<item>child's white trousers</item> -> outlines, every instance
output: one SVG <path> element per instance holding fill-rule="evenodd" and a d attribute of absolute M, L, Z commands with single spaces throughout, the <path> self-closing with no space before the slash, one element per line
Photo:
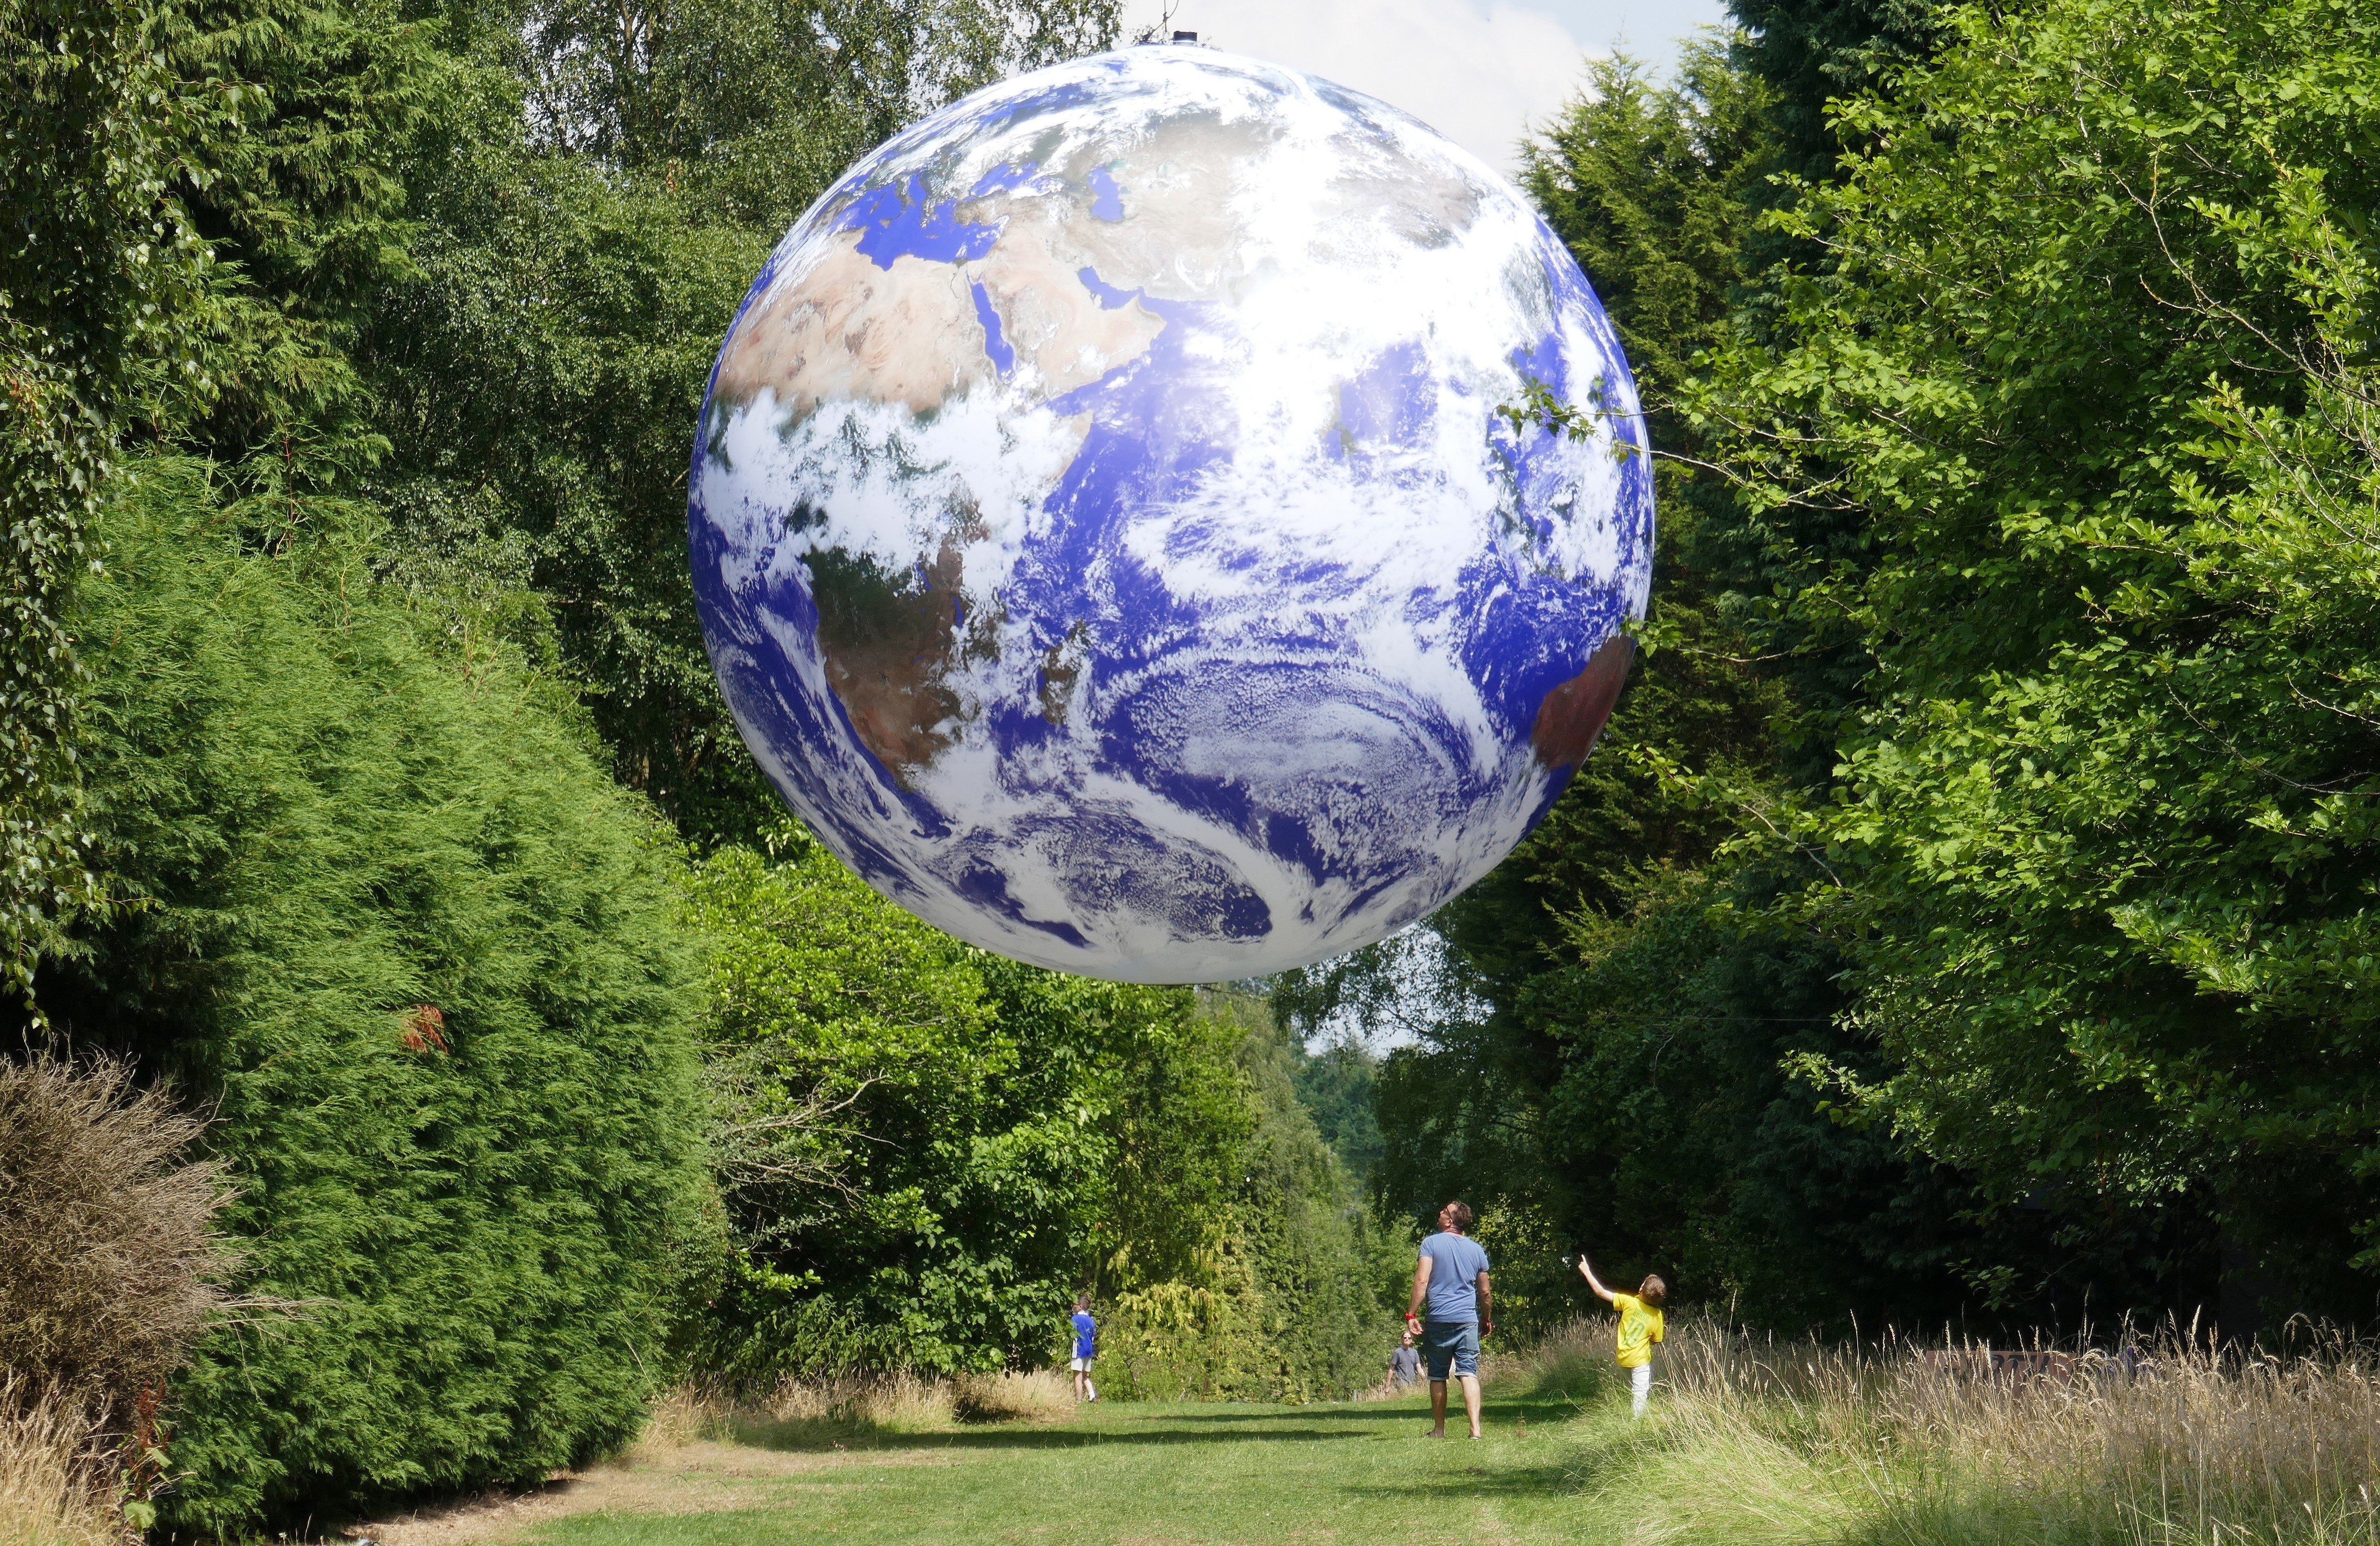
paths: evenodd
<path fill-rule="evenodd" d="M 1641 1417 L 1646 1407 L 1652 1379 L 1652 1368 L 1649 1363 L 1629 1370 L 1632 1390 L 1633 1416 Z"/>

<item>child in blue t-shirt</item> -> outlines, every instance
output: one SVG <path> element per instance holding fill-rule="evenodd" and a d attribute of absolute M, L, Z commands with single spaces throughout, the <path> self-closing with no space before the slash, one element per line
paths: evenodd
<path fill-rule="evenodd" d="M 1077 1296 L 1071 1320 L 1075 1334 L 1074 1355 L 1070 1363 L 1077 1401 L 1095 1402 L 1098 1398 L 1091 1376 L 1091 1371 L 1096 1353 L 1097 1324 L 1089 1310 L 1090 1300 L 1087 1296 Z"/>

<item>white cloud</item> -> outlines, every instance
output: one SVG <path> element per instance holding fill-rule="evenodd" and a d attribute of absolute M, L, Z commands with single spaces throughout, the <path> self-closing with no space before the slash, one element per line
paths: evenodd
<path fill-rule="evenodd" d="M 1580 86 L 1585 52 L 1560 21 L 1540 10 L 1498 3 L 1483 12 L 1468 0 L 1175 0 L 1172 25 L 1220 49 L 1289 65 L 1381 99 L 1412 114 L 1500 169 L 1516 164 L 1515 145 L 1528 128 L 1548 119 Z M 1125 0 L 1123 36 L 1159 22 L 1162 0 Z"/>

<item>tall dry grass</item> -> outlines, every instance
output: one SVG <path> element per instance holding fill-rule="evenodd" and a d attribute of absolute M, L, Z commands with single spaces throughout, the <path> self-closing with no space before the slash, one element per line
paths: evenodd
<path fill-rule="evenodd" d="M 1578 1320 L 1524 1345 L 1490 1339 L 1482 1348 L 1481 1373 L 1483 1386 L 1516 1386 L 1535 1394 L 1566 1395 L 1584 1403 L 1619 1385 L 1614 1359 L 1616 1322 L 1607 1317 Z"/>
<path fill-rule="evenodd" d="M 1816 1541 L 1932 1546 L 2083 1546 L 2380 1545 L 2380 1374 L 2370 1345 L 2315 1340 L 2286 1357 L 2216 1347 L 2177 1333 L 2126 1349 L 2010 1362 L 1978 1347 L 1841 1348 L 1770 1341 L 1686 1320 L 1675 1327 L 1661 1361 L 1652 1421 L 1602 1419 L 1602 1448 L 1586 1475 L 1594 1512 L 1612 1535 L 1634 1546 L 1705 1540 L 1736 1546 L 1800 1546 Z"/>
<path fill-rule="evenodd" d="M 948 1431 L 965 1424 L 1062 1421 L 1073 1417 L 1076 1407 L 1067 1377 L 1053 1371 L 965 1375 L 930 1380 L 905 1373 L 817 1380 L 784 1379 L 764 1395 L 742 1394 L 722 1386 L 693 1383 L 679 1386 L 656 1405 L 638 1448 L 647 1457 L 698 1443 L 737 1443 L 772 1448 L 797 1448 L 877 1433 L 917 1433 Z"/>
<path fill-rule="evenodd" d="M 23 1374 L 0 1372 L 0 1546 L 111 1546 L 123 1539 L 123 1516 L 111 1504 L 115 1481 L 114 1461 L 98 1434 L 101 1415 L 93 1400 L 77 1397 L 55 1384 L 37 1384 Z"/>

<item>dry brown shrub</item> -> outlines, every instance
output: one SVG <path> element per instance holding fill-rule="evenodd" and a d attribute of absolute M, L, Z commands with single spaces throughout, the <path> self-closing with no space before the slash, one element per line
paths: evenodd
<path fill-rule="evenodd" d="M 167 1379 L 227 1298 L 219 1284 L 235 1263 L 212 1225 L 228 1194 L 215 1164 L 179 1158 L 205 1124 L 177 1109 L 164 1089 L 136 1087 L 129 1064 L 107 1057 L 77 1063 L 39 1053 L 0 1061 L 0 1546 L 69 1546 L 122 1539 L 128 1528 L 154 1517 L 151 1501 L 165 1483 L 155 1418 Z"/>
<path fill-rule="evenodd" d="M 953 1420 L 953 1385 L 898 1373 L 807 1380 L 785 1378 L 763 1398 L 743 1398 L 725 1387 L 701 1381 L 681 1383 L 656 1402 L 638 1443 L 636 1457 L 653 1458 L 699 1443 L 746 1440 L 778 1445 L 826 1441 L 867 1431 L 916 1431 L 948 1428 Z"/>
<path fill-rule="evenodd" d="M 629 1459 L 657 1461 L 694 1445 L 717 1443 L 746 1443 L 774 1449 L 820 1447 L 872 1432 L 913 1432 L 949 1429 L 953 1421 L 952 1385 L 903 1373 L 804 1380 L 787 1377 L 763 1396 L 756 1397 L 702 1381 L 681 1384 L 658 1402 Z"/>
<path fill-rule="evenodd" d="M 786 1375 L 763 1398 L 753 1404 L 769 1420 L 779 1422 L 807 1422 L 830 1420 L 849 1416 L 876 1382 L 861 1376 L 805 1379 Z"/>
<path fill-rule="evenodd" d="M 699 1383 L 687 1383 L 669 1390 L 653 1405 L 639 1436 L 625 1456 L 629 1461 L 654 1460 L 696 1443 L 722 1439 L 732 1435 L 736 1411 L 735 1403 L 714 1387 Z"/>
<path fill-rule="evenodd" d="M 212 1222 L 228 1196 L 216 1164 L 178 1159 L 205 1124 L 177 1108 L 165 1089 L 135 1087 L 130 1064 L 109 1057 L 75 1063 L 37 1053 L 21 1060 L 0 1059 L 0 1366 L 101 1396 L 114 1417 L 124 1417 L 140 1391 L 157 1388 L 180 1363 L 224 1298 L 218 1284 L 231 1265 Z"/>
<path fill-rule="evenodd" d="M 756 1407 L 771 1422 L 823 1424 L 892 1430 L 929 1429 L 947 1426 L 953 1419 L 952 1388 L 948 1383 L 924 1380 L 905 1372 L 805 1380 L 787 1376 Z"/>

